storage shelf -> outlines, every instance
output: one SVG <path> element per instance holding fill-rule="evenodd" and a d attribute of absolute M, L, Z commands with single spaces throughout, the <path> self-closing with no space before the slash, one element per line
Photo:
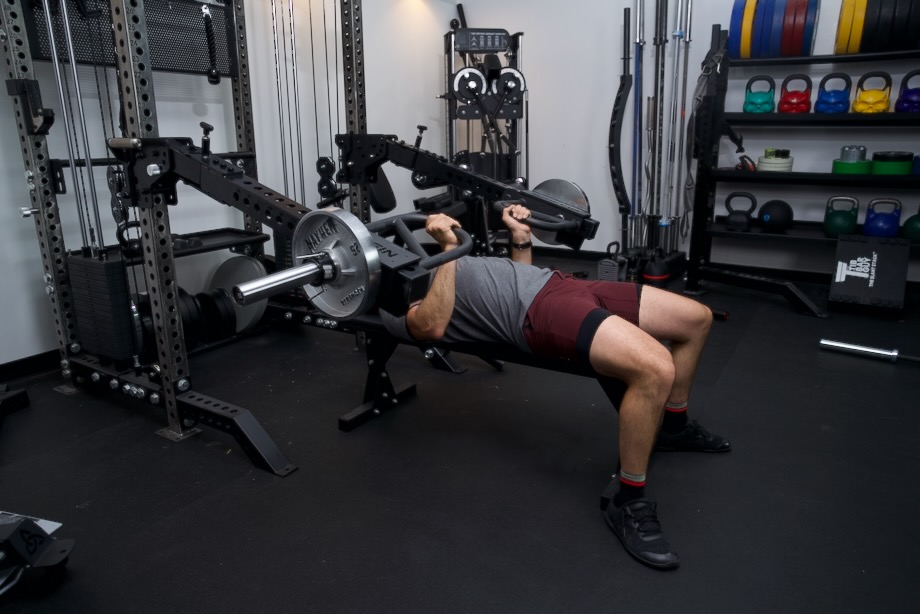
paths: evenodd
<path fill-rule="evenodd" d="M 756 219 L 751 229 L 745 232 L 728 230 L 725 223 L 726 218 L 718 215 L 708 229 L 709 234 L 714 237 L 724 237 L 748 240 L 780 241 L 803 242 L 834 245 L 838 239 L 825 236 L 823 228 L 823 222 L 799 221 L 795 222 L 792 228 L 783 233 L 767 233 L 757 226 Z M 920 243 L 913 241 L 910 248 L 913 253 L 920 253 Z M 855 235 L 862 234 L 862 225 L 858 225 Z"/>
<path fill-rule="evenodd" d="M 701 280 L 718 281 L 782 295 L 799 311 L 821 316 L 822 312 L 791 284 L 779 283 L 767 277 L 729 271 L 725 265 L 711 263 L 713 244 L 745 241 L 764 250 L 791 253 L 812 251 L 834 253 L 839 239 L 826 237 L 822 221 L 796 220 L 790 229 L 781 234 L 764 232 L 755 219 L 749 232 L 728 231 L 725 215 L 716 216 L 715 195 L 721 183 L 723 189 L 736 190 L 754 186 L 776 189 L 788 189 L 797 197 L 804 187 L 815 188 L 827 194 L 848 193 L 859 188 L 888 193 L 894 190 L 904 191 L 899 200 L 908 204 L 901 217 L 907 218 L 913 212 L 920 187 L 920 175 L 835 174 L 830 172 L 833 155 L 822 156 L 810 154 L 810 168 L 826 168 L 826 172 L 806 172 L 740 171 L 731 167 L 715 168 L 727 126 L 751 132 L 754 138 L 761 138 L 769 129 L 773 135 L 798 134 L 800 140 L 822 141 L 833 129 L 835 135 L 846 134 L 837 130 L 844 127 L 854 135 L 866 135 L 871 129 L 883 139 L 885 134 L 895 137 L 920 133 L 920 113 L 838 114 L 807 113 L 803 114 L 725 112 L 725 102 L 730 70 L 746 69 L 751 75 L 769 67 L 808 66 L 825 65 L 827 72 L 835 71 L 835 65 L 866 64 L 873 69 L 886 69 L 892 65 L 912 67 L 904 61 L 915 63 L 920 59 L 920 49 L 907 51 L 775 58 L 729 59 L 721 71 L 713 71 L 707 80 L 712 94 L 705 97 L 699 110 L 700 150 L 703 154 L 697 160 L 698 175 L 694 192 L 694 209 L 686 281 L 688 291 L 701 291 Z M 714 29 L 711 51 L 724 53 L 728 32 Z M 920 258 L 920 242 L 911 242 L 910 258 Z M 857 66 L 859 73 L 870 68 Z M 781 271 L 770 266 L 767 271 Z M 855 233 L 863 232 L 860 225 Z"/>
<path fill-rule="evenodd" d="M 773 66 L 825 64 L 852 63 L 868 62 L 881 64 L 892 61 L 916 59 L 920 58 L 920 50 L 906 50 L 908 51 L 885 52 L 841 55 L 800 56 L 794 57 L 770 58 L 729 59 L 731 68 Z"/>
<path fill-rule="evenodd" d="M 887 189 L 920 189 L 920 175 L 880 175 L 862 174 L 858 175 L 804 172 L 783 172 L 763 171 L 753 172 L 730 170 L 716 170 L 712 172 L 712 179 L 722 182 L 737 183 L 837 186 L 844 187 L 881 187 Z"/>
<path fill-rule="evenodd" d="M 743 239 L 796 241 L 815 242 L 834 244 L 836 240 L 825 235 L 823 229 L 823 222 L 795 222 L 793 228 L 782 234 L 765 232 L 756 225 L 756 219 L 753 223 L 754 225 L 750 230 L 745 232 L 728 230 L 725 223 L 725 217 L 716 217 L 714 222 L 709 226 L 709 234 L 713 236 Z"/>
<path fill-rule="evenodd" d="M 725 119 L 730 125 L 739 126 L 758 126 L 769 127 L 784 126 L 800 128 L 852 127 L 920 127 L 920 113 L 897 113 L 893 112 L 872 114 L 856 113 L 825 114 L 819 113 L 758 113 L 728 112 L 723 114 Z"/>

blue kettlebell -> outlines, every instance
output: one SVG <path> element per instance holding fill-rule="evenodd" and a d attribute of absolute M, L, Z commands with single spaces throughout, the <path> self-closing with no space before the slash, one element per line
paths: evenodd
<path fill-rule="evenodd" d="M 920 69 L 909 72 L 902 79 L 899 96 L 894 107 L 896 112 L 920 112 L 920 87 L 912 88 L 907 87 L 909 81 L 916 76 L 920 76 Z"/>
<path fill-rule="evenodd" d="M 743 112 L 754 113 L 766 113 L 773 112 L 775 105 L 775 82 L 773 78 L 767 75 L 759 75 L 751 78 L 747 83 L 743 108 Z M 752 86 L 755 83 L 761 81 L 766 82 L 770 88 L 764 91 L 753 91 Z"/>
<path fill-rule="evenodd" d="M 901 204 L 899 200 L 891 198 L 879 198 L 871 201 L 867 207 L 866 217 L 863 226 L 863 231 L 865 235 L 879 237 L 895 237 L 899 234 L 900 228 Z M 892 207 L 890 211 L 877 211 L 878 205 L 883 205 Z"/>
<path fill-rule="evenodd" d="M 814 108 L 816 113 L 845 113 L 849 111 L 850 101 L 850 95 L 852 87 L 852 81 L 849 75 L 840 72 L 827 74 L 820 82 L 817 97 Z M 833 79 L 841 79 L 844 83 L 844 87 L 841 89 L 830 90 L 826 88 L 827 82 Z"/>

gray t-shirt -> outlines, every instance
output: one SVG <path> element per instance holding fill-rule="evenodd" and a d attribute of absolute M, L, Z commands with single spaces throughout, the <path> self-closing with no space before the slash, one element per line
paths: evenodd
<path fill-rule="evenodd" d="M 526 352 L 530 351 L 523 334 L 523 322 L 531 303 L 553 274 L 551 270 L 518 263 L 506 258 L 469 256 L 458 259 L 456 267 L 456 293 L 454 310 L 443 338 L 444 342 L 463 342 L 504 343 L 513 345 Z M 405 316 L 397 317 L 381 310 L 380 314 L 384 325 L 389 333 L 398 338 L 412 340 L 406 329 Z"/>

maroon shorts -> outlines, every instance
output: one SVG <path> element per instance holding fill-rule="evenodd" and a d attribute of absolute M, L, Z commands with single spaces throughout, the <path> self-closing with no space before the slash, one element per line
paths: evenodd
<path fill-rule="evenodd" d="M 611 315 L 616 315 L 638 326 L 641 285 L 621 282 L 580 280 L 557 272 L 536 296 L 526 315 L 523 328 L 525 338 L 533 353 L 540 356 L 569 359 L 587 359 L 587 352 L 595 332 L 602 321 Z"/>

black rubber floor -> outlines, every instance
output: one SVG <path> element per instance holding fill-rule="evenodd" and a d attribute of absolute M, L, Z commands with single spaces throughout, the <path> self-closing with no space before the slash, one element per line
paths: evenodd
<path fill-rule="evenodd" d="M 915 473 L 920 462 L 920 364 L 893 363 L 821 351 L 818 339 L 829 338 L 920 354 L 920 316 L 915 309 L 901 321 L 838 313 L 825 320 L 795 314 L 780 297 L 722 286 L 701 300 L 732 315 L 714 327 L 691 402 L 691 413 L 710 429 L 731 437 L 735 448 L 729 455 L 657 454 L 649 474 L 649 494 L 658 500 L 662 526 L 683 559 L 676 572 L 656 572 L 633 561 L 603 523 L 598 497 L 616 466 L 617 417 L 597 384 L 588 379 L 509 364 L 500 372 L 470 357 L 455 357 L 468 371 L 461 375 L 434 370 L 415 348 L 399 348 L 389 365 L 395 383 L 418 382 L 418 398 L 348 434 L 338 431 L 336 418 L 360 404 L 365 375 L 364 359 L 350 335 L 313 328 L 276 330 L 195 356 L 191 363 L 196 390 L 250 409 L 298 470 L 283 479 L 253 466 L 232 439 L 211 429 L 179 444 L 153 434 L 166 423 L 155 408 L 115 398 L 60 394 L 54 373 L 18 383 L 28 390 L 31 406 L 10 413 L 0 427 L 0 509 L 63 522 L 57 534 L 77 541 L 62 579 L 33 573 L 0 600 L 0 612 L 197 612 L 900 612 L 915 608 L 915 553 L 920 543 L 920 500 Z"/>

